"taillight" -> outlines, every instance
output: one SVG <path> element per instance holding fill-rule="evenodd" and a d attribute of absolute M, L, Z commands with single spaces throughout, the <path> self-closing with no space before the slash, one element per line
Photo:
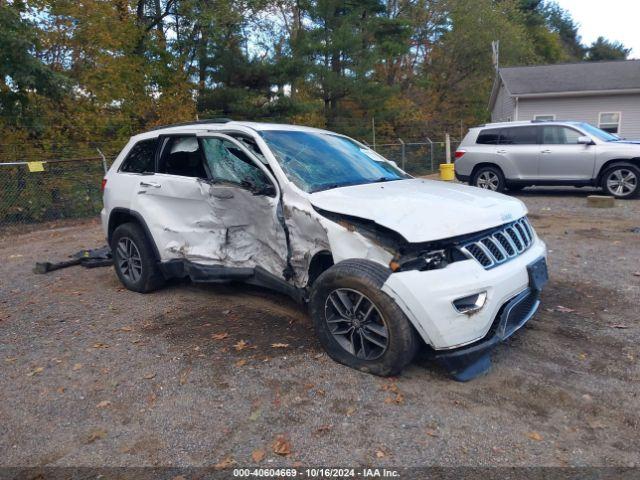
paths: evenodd
<path fill-rule="evenodd" d="M 102 179 L 101 187 L 101 191 L 104 192 L 107 182 L 107 179 L 105 178 Z"/>
<path fill-rule="evenodd" d="M 455 153 L 455 158 L 458 159 L 462 157 L 467 152 L 464 150 L 456 150 Z"/>

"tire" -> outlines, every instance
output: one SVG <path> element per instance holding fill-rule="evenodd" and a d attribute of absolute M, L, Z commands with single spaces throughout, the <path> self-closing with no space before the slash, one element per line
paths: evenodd
<path fill-rule="evenodd" d="M 127 289 L 141 293 L 147 293 L 159 289 L 164 283 L 164 278 L 160 270 L 149 240 L 139 225 L 135 223 L 126 223 L 117 227 L 112 235 L 111 244 L 115 271 L 121 282 Z"/>
<path fill-rule="evenodd" d="M 505 179 L 503 173 L 499 168 L 492 166 L 482 166 L 475 171 L 472 180 L 471 185 L 476 187 L 498 192 L 503 192 L 506 187 Z"/>
<path fill-rule="evenodd" d="M 637 197 L 640 193 L 640 169 L 635 165 L 628 163 L 620 163 L 614 165 L 606 170 L 602 176 L 601 185 L 605 193 L 619 199 L 628 199 Z"/>
<path fill-rule="evenodd" d="M 322 273 L 313 285 L 310 298 L 310 312 L 318 338 L 324 349 L 333 360 L 358 370 L 381 376 L 389 376 L 397 374 L 412 361 L 420 345 L 419 337 L 408 319 L 394 300 L 380 289 L 390 274 L 390 270 L 372 261 L 355 259 L 342 261 Z M 347 304 L 359 305 L 351 319 L 347 319 L 348 315 L 340 315 L 339 311 L 345 313 Z M 349 330 L 352 333 L 341 333 Z"/>

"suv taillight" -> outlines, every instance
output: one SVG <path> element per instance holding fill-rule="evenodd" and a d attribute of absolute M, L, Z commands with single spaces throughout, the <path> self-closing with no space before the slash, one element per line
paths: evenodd
<path fill-rule="evenodd" d="M 459 158 L 463 157 L 463 155 L 467 152 L 464 150 L 456 150 L 455 153 L 455 159 L 459 159 Z"/>
<path fill-rule="evenodd" d="M 107 182 L 107 179 L 105 178 L 102 179 L 101 187 L 101 191 L 104 192 Z"/>

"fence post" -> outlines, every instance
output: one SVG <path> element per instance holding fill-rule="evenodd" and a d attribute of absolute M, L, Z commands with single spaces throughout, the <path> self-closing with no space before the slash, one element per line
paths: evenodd
<path fill-rule="evenodd" d="M 105 175 L 106 174 L 108 170 L 107 164 L 106 162 L 106 158 L 102 151 L 98 148 L 96 148 L 96 149 L 101 157 L 102 157 L 102 162 Z"/>
<path fill-rule="evenodd" d="M 376 141 L 375 122 L 375 117 L 372 117 L 372 136 L 373 146 L 373 150 L 376 150 Z"/>
<path fill-rule="evenodd" d="M 401 144 L 401 162 L 402 170 L 405 170 L 405 142 L 400 138 L 398 138 L 398 140 Z"/>
<path fill-rule="evenodd" d="M 428 136 L 427 138 L 428 143 L 429 141 L 430 147 L 429 146 L 430 154 L 430 171 L 433 172 L 434 170 L 433 166 L 434 160 L 434 151 L 433 142 Z"/>
<path fill-rule="evenodd" d="M 447 164 L 451 163 L 451 141 L 449 133 L 445 133 L 445 157 L 446 155 L 445 161 Z"/>

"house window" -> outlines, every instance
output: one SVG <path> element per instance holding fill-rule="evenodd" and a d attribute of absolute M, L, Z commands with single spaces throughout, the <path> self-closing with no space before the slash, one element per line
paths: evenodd
<path fill-rule="evenodd" d="M 621 116 L 621 112 L 599 112 L 599 120 L 598 127 L 603 130 L 607 132 L 615 134 L 619 133 Z"/>
<path fill-rule="evenodd" d="M 535 121 L 555 121 L 555 115 L 553 114 L 538 114 L 540 115 L 535 115 L 534 118 Z"/>

